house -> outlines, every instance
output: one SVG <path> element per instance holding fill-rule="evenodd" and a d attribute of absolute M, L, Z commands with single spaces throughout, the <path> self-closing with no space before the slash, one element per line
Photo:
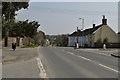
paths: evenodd
<path fill-rule="evenodd" d="M 107 23 L 107 18 L 106 20 L 105 16 L 103 16 L 102 23 L 102 24 L 95 26 L 97 25 L 93 24 L 93 27 L 88 29 L 86 29 L 83 31 L 73 32 L 73 33 L 69 35 L 68 40 L 68 46 L 74 46 L 74 45 L 77 41 L 78 39 L 78 42 L 79 46 L 83 47 L 87 46 L 85 47 L 94 47 L 98 46 L 98 43 L 99 45 L 101 42 L 101 45 L 100 45 L 99 46 L 103 47 L 102 46 L 103 43 L 107 44 L 108 43 L 113 44 L 118 42 L 118 38 L 116 33 L 111 29 Z"/>

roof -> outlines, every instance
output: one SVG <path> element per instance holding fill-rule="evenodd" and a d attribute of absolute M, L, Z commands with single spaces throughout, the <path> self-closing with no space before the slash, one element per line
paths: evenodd
<path fill-rule="evenodd" d="M 120 34 L 120 32 L 117 33 Z"/>
<path fill-rule="evenodd" d="M 103 25 L 99 25 L 97 26 L 93 27 L 95 28 L 90 28 L 83 31 L 83 34 L 86 35 L 91 34 Z"/>
<path fill-rule="evenodd" d="M 70 36 L 81 36 L 82 31 L 80 30 L 79 29 L 77 34 L 77 31 L 76 31 L 69 35 Z"/>
<path fill-rule="evenodd" d="M 96 26 L 93 28 L 85 29 L 84 31 L 80 31 L 79 29 L 78 36 L 84 35 L 82 34 L 86 35 L 91 34 L 95 31 L 102 26 L 102 24 L 97 26 Z M 74 32 L 68 36 L 77 36 L 77 31 Z"/>

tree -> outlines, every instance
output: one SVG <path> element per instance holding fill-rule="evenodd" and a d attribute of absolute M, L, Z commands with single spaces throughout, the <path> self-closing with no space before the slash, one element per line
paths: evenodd
<path fill-rule="evenodd" d="M 2 28 L 3 31 L 1 32 L 3 33 L 2 38 L 5 38 L 5 47 L 7 47 L 7 44 L 9 33 L 12 27 L 15 22 L 15 18 L 16 14 L 15 12 L 18 11 L 23 8 L 25 9 L 28 8 L 29 4 L 28 2 L 2 2 L 2 25 L 3 23 Z"/>
<path fill-rule="evenodd" d="M 95 42 L 95 47 L 102 47 L 102 43 L 101 39 L 98 39 L 96 43 Z"/>
<path fill-rule="evenodd" d="M 38 45 L 42 45 L 42 47 L 45 43 L 45 41 L 46 37 L 44 32 L 43 31 L 39 31 L 39 33 L 38 31 L 35 37 L 34 38 L 35 43 L 34 41 L 34 43 Z"/>
<path fill-rule="evenodd" d="M 30 43 L 30 38 L 32 38 L 37 34 L 37 30 L 40 25 L 37 21 L 30 21 L 26 20 L 24 21 L 20 21 L 15 24 L 10 32 L 11 36 L 14 37 L 24 37 L 24 36 L 29 38 L 29 45 Z"/>
<path fill-rule="evenodd" d="M 17 14 L 14 12 L 21 10 L 23 8 L 24 9 L 28 8 L 29 4 L 28 2 L 2 2 L 2 17 L 3 15 L 6 21 L 10 18 L 10 19 L 14 19 Z"/>
<path fill-rule="evenodd" d="M 56 38 L 55 42 L 57 45 L 58 46 L 62 46 L 66 47 L 68 44 L 68 35 L 62 34 L 63 35 L 58 35 Z"/>
<path fill-rule="evenodd" d="M 108 44 L 108 38 L 106 38 L 103 40 L 103 44 Z"/>

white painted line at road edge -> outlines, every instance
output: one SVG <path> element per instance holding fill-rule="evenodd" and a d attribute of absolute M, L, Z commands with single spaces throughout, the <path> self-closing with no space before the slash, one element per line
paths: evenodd
<path fill-rule="evenodd" d="M 40 77 L 43 78 L 47 78 L 47 74 L 46 73 L 43 65 L 40 59 L 41 58 L 36 58 L 36 59 L 38 63 L 38 67 L 40 71 Z"/>
<path fill-rule="evenodd" d="M 40 58 L 36 58 L 38 64 L 38 68 L 40 72 L 39 76 L 41 77 L 39 78 L 47 78 L 47 75 L 44 67 Z M 37 50 L 39 52 L 37 53 L 41 53 L 39 51 L 40 45 Z"/>

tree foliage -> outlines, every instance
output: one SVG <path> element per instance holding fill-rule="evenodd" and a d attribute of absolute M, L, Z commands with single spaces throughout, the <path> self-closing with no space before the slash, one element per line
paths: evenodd
<path fill-rule="evenodd" d="M 99 47 L 98 48 L 102 47 L 102 43 L 103 44 L 101 40 L 102 39 L 98 39 L 96 43 L 95 42 L 95 47 Z"/>
<path fill-rule="evenodd" d="M 8 20 L 8 18 L 12 19 L 15 18 L 16 13 L 14 12 L 21 10 L 23 8 L 24 9 L 28 8 L 29 4 L 28 2 L 2 2 L 2 16 L 4 16 L 4 19 L 7 20 Z"/>
<path fill-rule="evenodd" d="M 68 44 L 68 35 L 63 35 L 65 34 L 61 35 L 58 35 L 56 38 L 55 42 L 57 45 L 58 46 L 62 46 L 66 47 Z"/>
<path fill-rule="evenodd" d="M 12 36 L 17 37 L 20 36 L 18 37 L 24 36 L 33 38 L 37 33 L 37 28 L 41 25 L 36 21 L 30 21 L 30 22 L 27 20 L 23 21 L 20 21 L 15 24 L 17 25 L 14 25 L 10 33 L 11 35 Z"/>
<path fill-rule="evenodd" d="M 21 10 L 23 8 L 24 9 L 28 8 L 29 4 L 28 2 L 2 2 L 2 38 L 7 37 L 12 34 L 8 34 L 10 31 L 11 33 L 11 31 L 14 27 L 16 23 L 15 24 L 15 19 L 16 13 L 14 12 Z"/>
<path fill-rule="evenodd" d="M 46 43 L 45 42 L 46 37 L 44 32 L 42 31 L 41 31 L 37 32 L 37 33 L 34 37 L 34 43 L 39 45 L 43 45 L 42 46 Z"/>

